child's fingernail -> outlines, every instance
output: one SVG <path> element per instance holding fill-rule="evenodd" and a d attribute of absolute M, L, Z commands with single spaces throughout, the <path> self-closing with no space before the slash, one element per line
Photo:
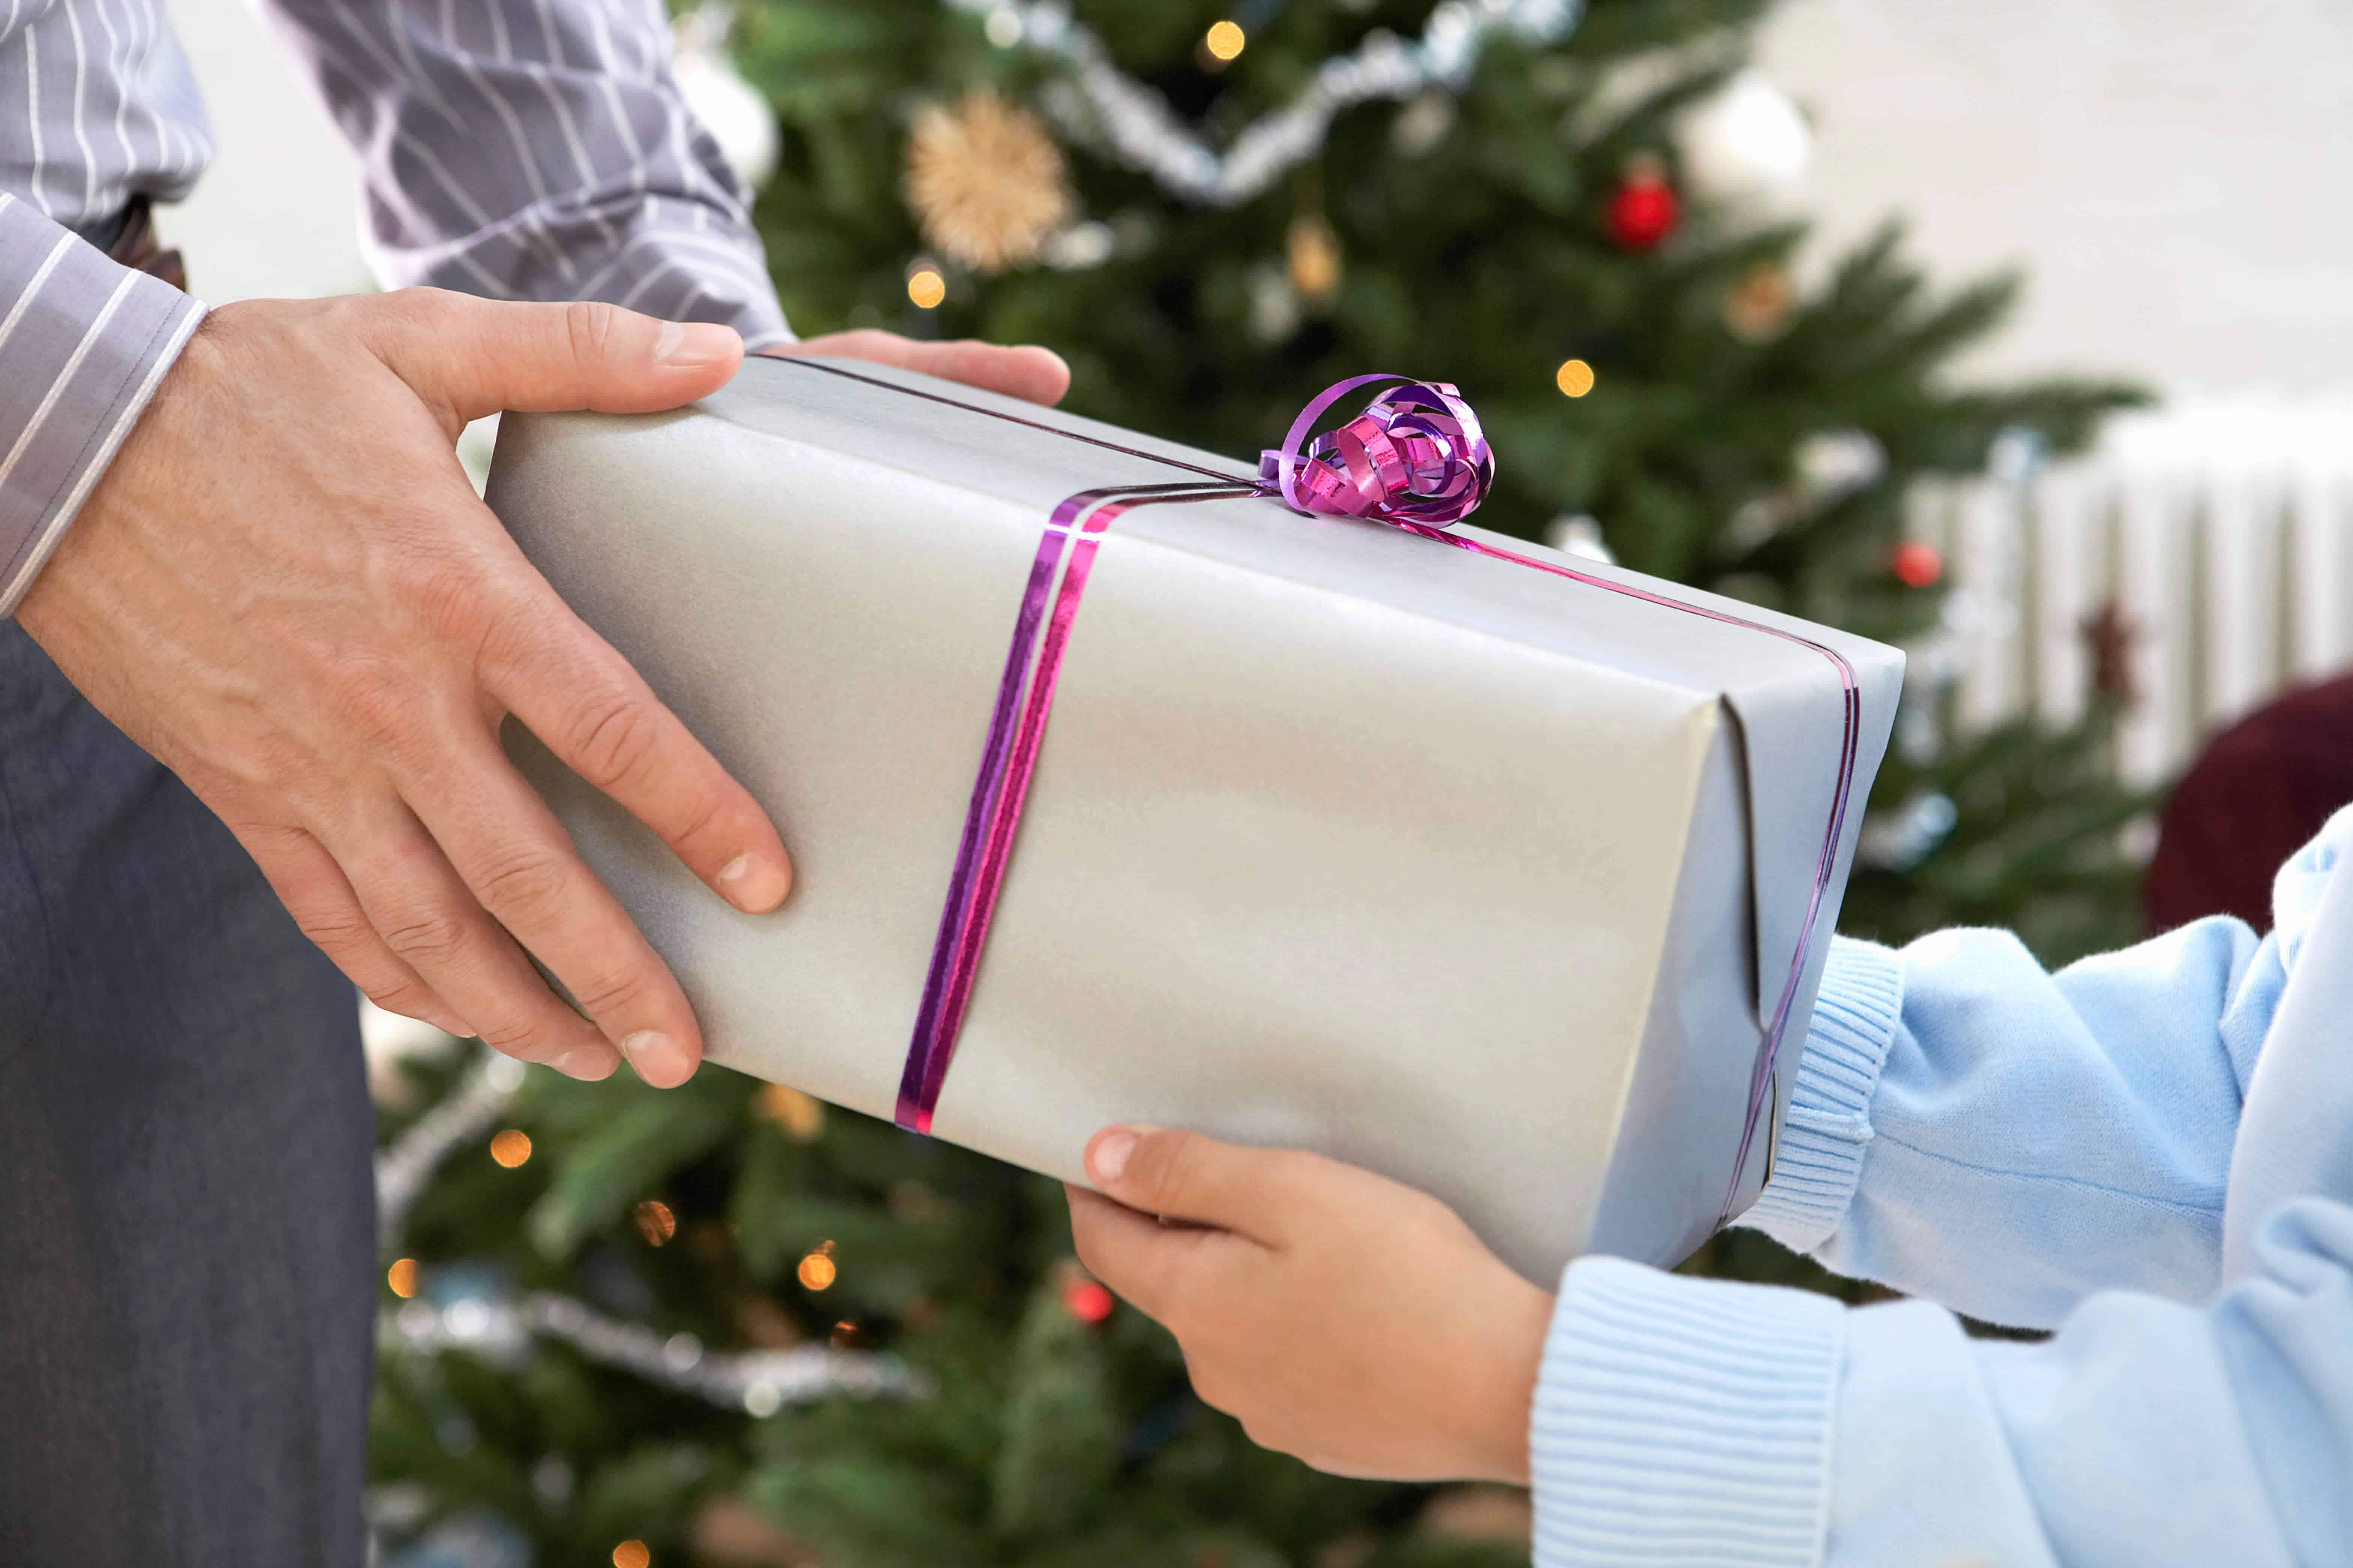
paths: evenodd
<path fill-rule="evenodd" d="M 1105 1134 L 1098 1140 L 1090 1157 L 1091 1171 L 1099 1183 L 1107 1184 L 1118 1181 L 1138 1141 L 1136 1132 L 1122 1129 Z"/>

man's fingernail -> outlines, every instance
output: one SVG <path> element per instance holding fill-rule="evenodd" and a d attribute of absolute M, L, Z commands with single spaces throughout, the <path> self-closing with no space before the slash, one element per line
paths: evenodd
<path fill-rule="evenodd" d="M 764 912 L 778 905 L 788 889 L 788 877 L 783 868 L 768 858 L 746 853 L 737 855 L 719 872 L 718 880 L 723 894 L 736 906 L 748 912 Z"/>
<path fill-rule="evenodd" d="M 582 1081 L 598 1081 L 611 1075 L 618 1065 L 609 1053 L 594 1047 L 579 1047 L 564 1054 L 553 1064 L 559 1072 Z"/>
<path fill-rule="evenodd" d="M 670 1087 L 691 1076 L 691 1067 L 682 1047 L 668 1035 L 653 1030 L 640 1030 L 625 1037 L 620 1043 L 621 1050 L 642 1079 L 658 1087 Z"/>
<path fill-rule="evenodd" d="M 741 341 L 733 329 L 719 324 L 696 322 L 666 322 L 661 326 L 655 347 L 655 358 L 659 363 L 671 368 L 698 368 L 735 356 Z"/>
<path fill-rule="evenodd" d="M 469 1023 L 453 1014 L 443 1011 L 436 1011 L 427 1015 L 425 1020 L 444 1032 L 460 1038 L 473 1037 L 475 1033 Z"/>
<path fill-rule="evenodd" d="M 1121 1128 L 1107 1133 L 1097 1141 L 1090 1160 L 1092 1173 L 1098 1182 L 1106 1184 L 1116 1182 L 1123 1173 L 1138 1142 L 1137 1133 Z"/>

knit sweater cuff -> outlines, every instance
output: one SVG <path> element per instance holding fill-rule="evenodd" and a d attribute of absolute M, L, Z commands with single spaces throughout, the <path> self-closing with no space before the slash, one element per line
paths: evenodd
<path fill-rule="evenodd" d="M 1652 1568 L 1670 1563 L 1694 1568 L 1810 1568 L 1820 1559 L 1826 1525 L 1831 1419 L 1843 1350 L 1846 1313 L 1837 1301 L 1807 1292 L 1673 1276 L 1621 1260 L 1592 1256 L 1571 1264 L 1564 1278 L 1533 1408 L 1531 1436 L 1535 1568 Z"/>
<path fill-rule="evenodd" d="M 1841 937 L 1832 940 L 1769 1183 L 1739 1223 L 1764 1230 L 1793 1251 L 1808 1254 L 1826 1242 L 1842 1223 L 1857 1186 L 1864 1154 L 1873 1134 L 1868 1110 L 1899 1021 L 1903 996 L 1902 959 L 1896 952 L 1876 944 Z"/>

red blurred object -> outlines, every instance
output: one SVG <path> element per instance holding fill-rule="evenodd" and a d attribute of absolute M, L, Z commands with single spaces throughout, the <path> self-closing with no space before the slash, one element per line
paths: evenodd
<path fill-rule="evenodd" d="M 2292 691 L 2222 732 L 2211 742 L 2178 784 L 2163 814 L 2159 840 L 2144 881 L 2144 910 L 2149 931 L 2158 933 L 2214 913 L 2235 915 L 2261 932 L 2272 925 L 2271 891 L 2275 871 L 2340 807 L 2353 801 L 2353 674 Z"/>
<path fill-rule="evenodd" d="M 1633 169 L 1610 200 L 1607 214 L 1607 229 L 1611 241 L 1628 250 L 1648 250 L 1662 242 L 1675 227 L 1679 218 L 1679 204 L 1674 193 L 1661 174 L 1647 168 Z"/>
<path fill-rule="evenodd" d="M 1112 1292 L 1101 1283 L 1088 1279 L 1074 1279 L 1062 1288 L 1061 1300 L 1067 1311 L 1075 1319 L 1090 1324 L 1102 1322 L 1111 1315 L 1115 1306 L 1115 1300 Z"/>
<path fill-rule="evenodd" d="M 1921 589 L 1934 585 L 1943 576 L 1944 565 L 1940 553 L 1932 546 L 1920 541 L 1907 541 L 1897 545 L 1891 553 L 1890 568 L 1896 579 L 1907 587 Z"/>

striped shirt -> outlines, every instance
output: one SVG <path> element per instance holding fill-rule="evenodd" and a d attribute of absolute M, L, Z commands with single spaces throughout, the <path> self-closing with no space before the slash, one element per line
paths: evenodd
<path fill-rule="evenodd" d="M 502 299 L 603 299 L 665 318 L 728 322 L 755 349 L 789 340 L 738 181 L 684 104 L 670 73 L 670 32 L 659 0 L 259 0 L 265 18 L 362 163 L 367 259 L 386 288 L 427 283 Z M 119 267 L 83 237 L 104 237 L 132 197 L 185 197 L 215 154 L 215 139 L 196 83 L 159 0 L 8 0 L 0 28 L 0 617 L 11 614 L 202 316 L 204 307 L 156 279 Z"/>

